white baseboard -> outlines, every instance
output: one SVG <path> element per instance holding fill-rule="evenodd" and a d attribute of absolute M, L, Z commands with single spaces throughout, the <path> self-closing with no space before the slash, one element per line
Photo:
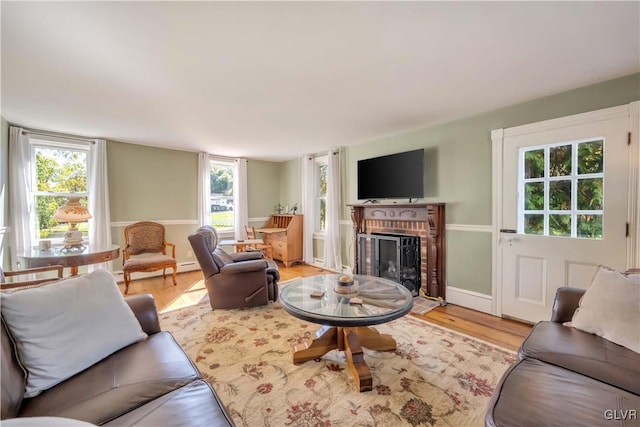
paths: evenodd
<path fill-rule="evenodd" d="M 446 302 L 490 314 L 492 314 L 492 296 L 454 287 L 448 286 L 446 288 Z"/>
<path fill-rule="evenodd" d="M 186 262 L 178 263 L 177 273 L 181 273 L 191 271 L 199 270 L 200 267 L 197 261 L 188 261 Z M 146 272 L 132 273 L 132 280 L 153 277 L 162 276 L 162 270 L 151 272 Z M 117 282 L 124 282 L 123 273 L 120 269 L 120 271 L 114 271 L 113 275 L 116 279 Z M 167 275 L 170 275 L 171 269 L 167 269 Z"/>

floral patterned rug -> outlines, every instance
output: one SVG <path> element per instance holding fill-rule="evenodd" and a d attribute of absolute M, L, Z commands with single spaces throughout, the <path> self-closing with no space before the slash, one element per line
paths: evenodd
<path fill-rule="evenodd" d="M 381 333 L 392 334 L 398 345 L 396 352 L 381 352 L 365 349 L 365 357 L 373 378 L 373 391 L 361 393 L 357 391 L 343 353 L 335 350 L 318 359 L 297 366 L 292 363 L 291 346 L 313 336 L 319 326 L 290 316 L 277 302 L 259 308 L 212 311 L 206 301 L 196 305 L 161 314 L 161 329 L 171 331 L 224 402 L 238 426 L 461 426 L 482 426 L 487 403 L 500 376 L 515 359 L 514 352 L 438 327 L 410 315 L 376 327 Z"/>

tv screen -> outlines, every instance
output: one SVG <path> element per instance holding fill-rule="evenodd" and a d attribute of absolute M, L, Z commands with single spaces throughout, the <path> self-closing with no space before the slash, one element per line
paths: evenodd
<path fill-rule="evenodd" d="M 367 159 L 359 160 L 357 164 L 357 191 L 359 200 L 365 200 L 387 198 L 423 198 L 423 190 L 424 172 L 423 168 L 424 160 L 424 149 L 410 151 Z"/>

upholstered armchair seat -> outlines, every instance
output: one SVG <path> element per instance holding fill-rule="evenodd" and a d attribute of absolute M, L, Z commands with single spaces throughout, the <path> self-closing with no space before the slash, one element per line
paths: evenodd
<path fill-rule="evenodd" d="M 200 228 L 188 238 L 205 277 L 205 283 L 212 308 L 234 308 L 264 305 L 271 301 L 276 301 L 278 296 L 277 283 L 279 276 L 277 265 L 271 260 L 266 260 L 261 252 L 254 252 L 226 253 L 222 248 L 218 247 L 218 237 L 214 227 L 205 226 Z"/>
<path fill-rule="evenodd" d="M 176 261 L 174 257 L 161 254 L 156 254 L 132 255 L 125 263 L 123 267 L 123 271 L 155 271 L 164 268 L 172 268 Z"/>

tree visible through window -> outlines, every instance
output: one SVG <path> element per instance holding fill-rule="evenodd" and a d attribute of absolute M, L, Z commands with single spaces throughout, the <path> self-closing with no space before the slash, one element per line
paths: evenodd
<path fill-rule="evenodd" d="M 60 224 L 53 216 L 58 207 L 64 204 L 70 195 L 80 196 L 81 203 L 86 206 L 88 189 L 87 178 L 87 160 L 88 146 L 79 148 L 44 141 L 32 140 L 33 173 L 33 180 L 35 188 L 32 194 L 36 212 L 36 221 L 34 233 L 36 240 L 47 238 L 52 239 L 61 239 L 68 228 L 66 224 Z M 77 225 L 86 239 L 88 231 L 88 224 L 84 222 Z"/>
<path fill-rule="evenodd" d="M 328 173 L 327 156 L 315 158 L 315 178 L 316 200 L 316 216 L 315 220 L 317 232 L 324 232 L 326 224 L 326 212 L 327 190 L 327 175 Z"/>
<path fill-rule="evenodd" d="M 518 232 L 527 234 L 598 239 L 603 238 L 604 162 L 604 139 L 589 140 L 549 145 L 520 150 L 520 166 Z"/>
<path fill-rule="evenodd" d="M 234 210 L 233 185 L 235 173 L 235 164 L 232 162 L 227 162 L 219 160 L 210 160 L 210 192 L 211 224 L 216 228 L 222 230 L 227 230 L 234 229 Z"/>

